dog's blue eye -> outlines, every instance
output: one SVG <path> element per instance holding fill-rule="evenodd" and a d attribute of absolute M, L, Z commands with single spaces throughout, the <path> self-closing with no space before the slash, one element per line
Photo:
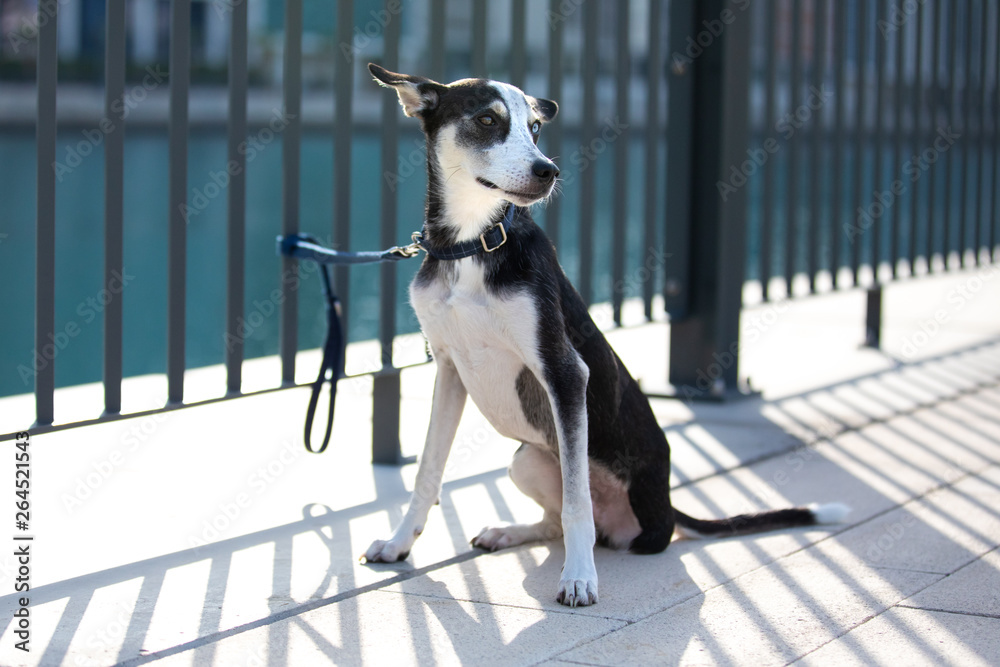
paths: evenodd
<path fill-rule="evenodd" d="M 531 130 L 532 134 L 539 134 L 541 125 L 539 121 L 535 121 L 531 126 Z"/>
<path fill-rule="evenodd" d="M 485 114 L 478 117 L 478 121 L 485 126 L 490 126 L 494 125 L 495 121 L 492 115 Z"/>

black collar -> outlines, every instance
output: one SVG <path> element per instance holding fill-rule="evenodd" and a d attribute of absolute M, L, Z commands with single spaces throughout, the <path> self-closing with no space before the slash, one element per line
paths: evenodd
<path fill-rule="evenodd" d="M 419 235 L 414 234 L 414 241 L 431 256 L 439 260 L 456 260 L 476 255 L 482 253 L 491 253 L 506 243 L 508 239 L 507 230 L 513 220 L 515 205 L 509 204 L 503 219 L 484 232 L 476 239 L 463 242 L 442 248 L 435 248 L 425 243 L 423 230 Z"/>

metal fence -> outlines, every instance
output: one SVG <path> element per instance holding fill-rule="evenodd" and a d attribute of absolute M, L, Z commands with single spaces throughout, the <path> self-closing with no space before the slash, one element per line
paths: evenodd
<path fill-rule="evenodd" d="M 761 249 L 750 274 L 762 280 L 764 298 L 771 297 L 770 278 L 780 276 L 788 286 L 801 273 L 810 293 L 817 292 L 817 278 L 826 271 L 829 286 L 849 287 L 995 260 L 998 222 L 997 191 L 998 139 L 998 49 L 1000 22 L 997 3 L 979 0 L 902 2 L 814 0 L 810 2 L 768 2 L 757 6 L 751 74 L 764 107 L 752 125 L 746 159 L 722 178 L 732 188 L 759 166 L 762 177 L 750 208 L 752 242 Z"/>
<path fill-rule="evenodd" d="M 682 0 L 570 0 L 451 3 L 441 0 L 407 3 L 388 0 L 378 12 L 358 13 L 354 1 L 335 3 L 335 42 L 348 48 L 332 61 L 335 107 L 323 128 L 333 139 L 333 212 L 328 235 L 337 247 L 354 250 L 350 212 L 365 202 L 351 201 L 352 137 L 357 127 L 355 85 L 369 56 L 391 70 L 405 68 L 441 80 L 468 75 L 504 79 L 562 103 L 561 119 L 546 130 L 544 150 L 577 178 L 573 189 L 553 199 L 539 217 L 573 268 L 570 274 L 587 301 L 610 300 L 618 324 L 626 296 L 640 296 L 650 318 L 659 292 L 671 319 L 671 383 L 689 389 L 718 353 L 739 344 L 738 321 L 746 279 L 761 280 L 764 299 L 776 297 L 771 279 L 804 276 L 809 294 L 830 286 L 874 285 L 903 275 L 995 260 L 997 244 L 998 50 L 1000 19 L 996 3 L 981 1 Z M 282 133 L 282 215 L 267 238 L 247 238 L 246 157 L 241 147 L 248 134 L 247 2 L 224 2 L 229 37 L 226 283 L 226 312 L 218 314 L 219 332 L 234 342 L 225 351 L 227 397 L 242 396 L 245 348 L 238 329 L 246 311 L 246 247 L 300 230 L 303 11 L 301 0 L 284 4 L 282 104 L 287 123 Z M 191 0 L 171 0 L 169 37 L 169 228 L 166 410 L 185 405 L 187 232 Z M 49 344 L 55 331 L 55 194 L 58 0 L 40 0 L 37 45 L 37 217 L 35 351 Z M 123 121 L 114 111 L 124 92 L 126 64 L 125 0 L 107 0 L 105 115 L 113 124 L 105 147 L 104 282 L 109 287 L 123 269 Z M 394 462 L 399 456 L 399 373 L 391 352 L 398 331 L 398 265 L 384 264 L 378 275 L 380 369 L 374 373 L 374 459 Z M 104 415 L 89 422 L 121 418 L 123 325 L 120 298 L 104 309 Z M 295 386 L 300 297 L 295 281 L 280 281 L 280 387 Z M 401 151 L 401 115 L 394 95 L 381 98 L 379 149 L 383 175 L 397 168 Z M 383 178 L 372 193 L 380 200 L 379 241 L 384 248 L 400 242 L 400 201 L 390 179 Z M 54 425 L 55 363 L 48 363 L 35 373 L 36 425 L 40 432 L 75 424 Z M 714 387 L 692 389 L 684 395 L 724 396 L 738 385 L 736 354 Z M 457 10 L 470 14 L 463 44 L 448 39 L 450 19 Z M 350 270 L 340 266 L 333 277 L 340 295 L 351 294 Z M 357 43 L 375 17 L 378 36 L 365 48 Z M 489 20 L 499 10 L 507 17 L 502 38 Z M 295 273 L 292 259 L 280 260 L 282 277 Z M 660 250 L 663 261 L 648 265 L 647 251 Z M 402 52 L 402 27 L 408 20 L 411 38 Z"/>

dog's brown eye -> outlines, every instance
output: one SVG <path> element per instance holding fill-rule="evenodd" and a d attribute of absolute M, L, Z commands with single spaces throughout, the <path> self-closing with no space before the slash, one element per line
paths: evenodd
<path fill-rule="evenodd" d="M 485 126 L 490 126 L 494 125 L 495 121 L 492 115 L 486 114 L 478 117 L 478 121 Z"/>

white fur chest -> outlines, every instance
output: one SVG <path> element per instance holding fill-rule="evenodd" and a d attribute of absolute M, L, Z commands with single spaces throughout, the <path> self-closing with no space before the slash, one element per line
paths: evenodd
<path fill-rule="evenodd" d="M 517 378 L 526 365 L 534 366 L 537 353 L 536 332 L 537 312 L 533 301 L 526 293 L 500 297 L 489 293 L 483 281 L 483 272 L 470 258 L 456 261 L 453 273 L 446 279 L 438 279 L 427 285 L 412 284 L 410 288 L 411 302 L 437 360 L 449 359 L 455 366 L 470 397 L 495 428 L 504 436 L 528 442 L 542 443 L 545 437 L 526 420 L 517 390 Z"/>

